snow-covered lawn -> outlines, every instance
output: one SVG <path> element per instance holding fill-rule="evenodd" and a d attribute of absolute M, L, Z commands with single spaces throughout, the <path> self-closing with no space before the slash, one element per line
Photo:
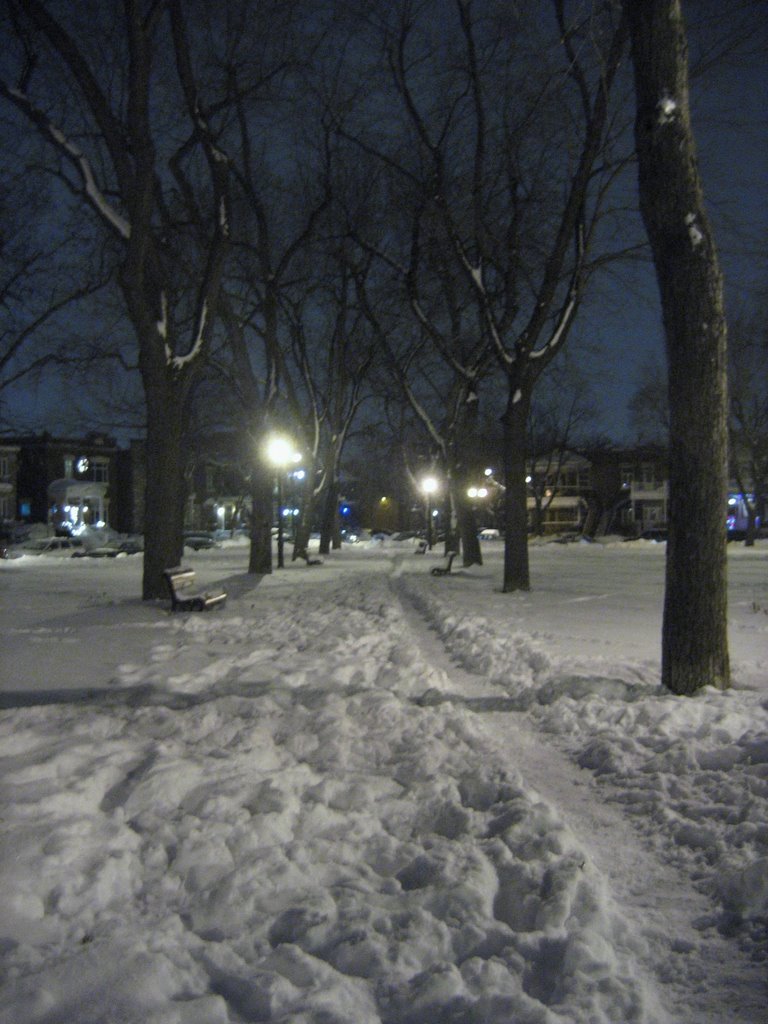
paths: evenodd
<path fill-rule="evenodd" d="M 246 576 L 247 547 L 235 546 L 187 555 L 203 584 L 223 583 L 231 595 L 224 610 L 180 616 L 139 600 L 141 558 L 0 561 L 1 660 L 0 775 L 0 1022 L 6 1024 L 602 1024 L 766 1024 L 768 950 L 768 547 L 730 549 L 732 691 L 677 699 L 658 690 L 664 549 L 651 544 L 549 545 L 532 548 L 533 589 L 529 594 L 501 595 L 501 545 L 486 543 L 486 564 L 436 579 L 428 570 L 443 560 L 397 544 L 347 547 L 313 568 L 298 562 L 261 580 Z"/>

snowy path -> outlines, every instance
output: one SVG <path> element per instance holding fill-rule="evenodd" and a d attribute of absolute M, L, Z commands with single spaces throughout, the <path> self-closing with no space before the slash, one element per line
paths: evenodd
<path fill-rule="evenodd" d="M 513 702 L 481 674 L 468 672 L 449 655 L 435 625 L 407 585 L 395 586 L 415 642 L 420 646 L 425 660 L 445 673 L 445 692 L 428 694 L 424 699 L 433 704 L 446 702 L 474 709 L 501 752 L 520 772 L 527 790 L 539 793 L 577 839 L 580 846 L 608 883 L 611 899 L 640 940 L 637 949 L 642 952 L 642 968 L 651 986 L 656 986 L 674 1024 L 754 1024 L 768 1020 L 763 991 L 764 966 L 751 963 L 711 928 L 704 939 L 694 923 L 711 916 L 711 903 L 677 866 L 665 862 L 665 850 L 651 844 L 636 828 L 617 801 L 621 793 L 607 781 L 599 785 L 587 770 L 575 774 L 573 755 L 552 736 L 533 731 Z M 719 993 L 717 1002 L 713 1001 L 712 991 Z"/>
<path fill-rule="evenodd" d="M 561 567 L 579 553 L 550 553 L 559 573 L 534 599 L 501 603 L 483 574 L 433 579 L 427 560 L 354 553 L 310 572 L 298 567 L 231 590 L 227 608 L 208 615 L 175 615 L 135 602 L 138 565 L 4 566 L 1 602 L 12 634 L 0 724 L 0 1024 L 695 1024 L 763 1024 L 764 894 L 768 792 L 765 694 L 751 689 L 681 703 L 657 693 L 644 619 L 631 619 L 632 655 L 623 634 L 588 661 L 590 621 L 562 612 L 580 646 L 578 663 L 552 644 L 557 625 L 534 605 L 605 594 L 605 566 L 593 552 L 563 587 Z M 768 652 L 751 592 L 739 619 L 742 662 L 754 679 Z M 617 567 L 636 573 L 637 558 L 622 551 L 611 562 L 611 586 L 639 599 L 637 584 L 623 584 Z M 227 552 L 200 558 L 201 577 L 214 582 L 234 571 Z M 62 685 L 51 687 L 49 671 L 59 657 Z M 16 649 L 24 679 L 12 676 Z M 733 927 L 727 940 L 716 929 L 724 921 Z M 642 589 L 653 594 L 652 564 Z"/>

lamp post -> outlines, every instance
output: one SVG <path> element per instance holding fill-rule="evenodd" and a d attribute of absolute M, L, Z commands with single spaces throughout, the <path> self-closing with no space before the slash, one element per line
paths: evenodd
<path fill-rule="evenodd" d="M 431 550 L 433 543 L 432 510 L 432 495 L 435 494 L 438 488 L 438 481 L 432 476 L 422 479 L 421 488 L 426 500 L 427 534 L 427 549 Z"/>
<path fill-rule="evenodd" d="M 278 568 L 284 568 L 283 498 L 283 477 L 289 464 L 294 459 L 294 450 L 292 442 L 283 436 L 274 436 L 269 439 L 266 448 L 266 457 L 275 470 L 277 497 L 277 527 L 278 531 L 277 542 Z"/>

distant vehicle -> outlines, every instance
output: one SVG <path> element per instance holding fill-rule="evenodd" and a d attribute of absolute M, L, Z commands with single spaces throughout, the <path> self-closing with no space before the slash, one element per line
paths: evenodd
<path fill-rule="evenodd" d="M 666 542 L 668 538 L 668 531 L 663 528 L 650 528 L 640 533 L 639 539 L 655 542 L 657 543 Z"/>
<path fill-rule="evenodd" d="M 0 543 L 9 546 L 22 543 L 28 539 L 30 534 L 30 527 L 28 524 L 9 521 L 4 521 L 0 527 Z"/>
<path fill-rule="evenodd" d="M 89 548 L 84 548 L 75 552 L 73 557 L 108 558 L 112 558 L 140 553 L 144 550 L 141 543 L 135 540 L 114 540 L 102 545 Z"/>
<path fill-rule="evenodd" d="M 500 539 L 500 532 L 498 529 L 490 528 L 486 528 L 481 530 L 478 535 L 481 540 L 493 540 Z"/>
<path fill-rule="evenodd" d="M 727 531 L 729 540 L 745 540 L 749 527 L 749 505 L 754 506 L 755 500 L 754 494 L 748 494 L 730 493 L 728 500 L 726 523 Z M 760 528 L 761 524 L 760 517 L 755 516 L 755 530 Z"/>
<path fill-rule="evenodd" d="M 69 538 L 54 537 L 31 540 L 27 541 L 20 545 L 8 547 L 7 557 L 11 559 L 27 556 L 71 557 L 83 549 L 83 541 L 78 538 Z"/>
<path fill-rule="evenodd" d="M 204 531 L 187 531 L 184 535 L 184 546 L 191 548 L 196 551 L 203 549 L 209 549 L 217 546 L 212 534 Z"/>

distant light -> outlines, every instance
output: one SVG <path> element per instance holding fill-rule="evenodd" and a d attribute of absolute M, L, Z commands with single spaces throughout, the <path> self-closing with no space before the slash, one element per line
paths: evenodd
<path fill-rule="evenodd" d="M 343 505 L 340 509 L 340 513 L 345 516 L 350 514 L 350 507 L 347 505 Z"/>
<path fill-rule="evenodd" d="M 470 487 L 467 491 L 468 497 L 472 498 L 476 498 L 479 493 L 477 487 Z"/>
<path fill-rule="evenodd" d="M 493 469 L 491 468 L 486 468 L 484 471 L 484 476 L 489 477 L 493 475 Z"/>
<path fill-rule="evenodd" d="M 380 504 L 385 505 L 389 503 L 389 499 L 385 496 L 380 497 Z"/>
<path fill-rule="evenodd" d="M 436 478 L 431 476 L 423 479 L 421 483 L 421 490 L 427 495 L 434 494 L 437 490 L 439 485 Z"/>
<path fill-rule="evenodd" d="M 295 460 L 295 454 L 292 442 L 287 438 L 280 436 L 272 436 L 268 441 L 265 450 L 266 455 L 271 464 L 277 467 L 286 467 L 290 462 Z"/>
<path fill-rule="evenodd" d="M 297 480 L 303 480 L 306 476 L 306 470 L 301 469 L 294 471 L 291 475 Z"/>
<path fill-rule="evenodd" d="M 477 496 L 482 499 L 488 495 L 488 491 L 486 487 L 482 487 L 477 489 Z"/>
<path fill-rule="evenodd" d="M 527 484 L 531 484 L 532 482 L 532 476 L 528 475 L 527 477 L 526 475 L 525 481 Z"/>

